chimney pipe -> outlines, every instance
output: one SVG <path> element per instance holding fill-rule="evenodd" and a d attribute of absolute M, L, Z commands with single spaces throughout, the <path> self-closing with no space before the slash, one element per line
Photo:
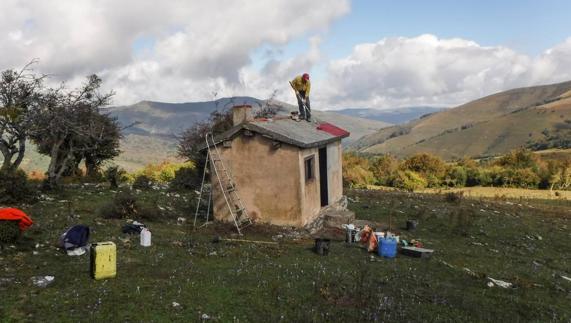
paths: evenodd
<path fill-rule="evenodd" d="M 245 122 L 253 121 L 254 119 L 252 113 L 252 107 L 249 105 L 242 105 L 238 106 L 234 106 L 232 109 L 233 123 L 233 125 L 238 125 Z"/>

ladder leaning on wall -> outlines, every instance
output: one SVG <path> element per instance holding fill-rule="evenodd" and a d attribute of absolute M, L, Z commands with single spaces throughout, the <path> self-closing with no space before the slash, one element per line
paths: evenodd
<path fill-rule="evenodd" d="M 212 199 L 212 192 L 215 180 L 218 184 L 226 205 L 231 215 L 239 235 L 242 235 L 242 230 L 253 223 L 252 219 L 249 216 L 246 208 L 238 193 L 238 189 L 230 171 L 224 163 L 221 157 L 220 152 L 216 144 L 212 133 L 207 133 L 205 138 L 207 151 L 205 167 L 194 220 L 194 226 L 196 227 L 197 218 L 203 194 L 206 194 L 206 171 L 209 165 L 211 166 L 211 182 L 208 201 L 208 208 L 206 216 L 206 223 L 208 223 L 208 215 L 210 208 L 210 203 Z"/>

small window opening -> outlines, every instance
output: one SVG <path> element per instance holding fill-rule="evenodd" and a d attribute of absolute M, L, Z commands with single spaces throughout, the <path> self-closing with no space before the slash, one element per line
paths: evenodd
<path fill-rule="evenodd" d="M 315 177 L 315 159 L 313 155 L 311 156 L 306 158 L 305 161 L 305 179 L 306 181 L 313 180 Z"/>

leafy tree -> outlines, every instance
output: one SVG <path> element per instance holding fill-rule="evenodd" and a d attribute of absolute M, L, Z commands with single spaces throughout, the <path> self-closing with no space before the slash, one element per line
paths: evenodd
<path fill-rule="evenodd" d="M 3 162 L 0 168 L 1 171 L 15 170 L 19 167 L 24 157 L 26 149 L 26 141 L 28 138 L 31 125 L 31 112 L 38 107 L 41 100 L 41 93 L 44 76 L 33 73 L 30 67 L 36 61 L 32 61 L 19 71 L 11 70 L 5 70 L 0 75 L 0 152 L 3 157 Z"/>
<path fill-rule="evenodd" d="M 529 150 L 525 149 L 516 149 L 518 150 L 513 150 L 508 153 L 500 158 L 495 164 L 503 167 L 512 168 L 530 168 L 537 169 L 539 165 L 539 161 L 538 157 Z"/>
<path fill-rule="evenodd" d="M 194 124 L 192 127 L 184 131 L 179 141 L 178 148 L 178 152 L 179 156 L 193 162 L 197 165 L 199 170 L 202 170 L 204 166 L 205 156 L 201 150 L 205 145 L 206 134 L 211 133 L 216 136 L 224 132 L 233 126 L 233 122 L 231 110 L 223 112 L 216 110 L 211 113 L 211 114 L 208 120 Z"/>
<path fill-rule="evenodd" d="M 370 163 L 370 169 L 375 177 L 375 181 L 377 185 L 390 186 L 395 178 L 399 167 L 399 161 L 394 157 L 390 155 L 384 155 L 375 158 L 374 157 Z"/>
<path fill-rule="evenodd" d="M 446 165 L 440 157 L 434 156 L 430 154 L 425 153 L 421 153 L 412 156 L 408 158 L 403 162 L 401 166 L 401 170 L 407 170 L 412 171 L 419 174 L 425 178 L 429 187 L 435 187 L 440 185 L 440 180 L 444 177 L 446 170 Z"/>
<path fill-rule="evenodd" d="M 96 161 L 100 161 L 107 156 L 118 154 L 118 150 L 111 149 L 111 153 L 99 155 L 95 153 L 101 147 L 109 147 L 108 141 L 115 143 L 118 138 L 109 139 L 109 134 L 115 135 L 119 133 L 116 121 L 101 121 L 109 117 L 100 113 L 100 108 L 109 104 L 113 91 L 102 95 L 99 91 L 102 81 L 97 75 L 91 75 L 81 87 L 75 90 L 67 90 L 63 85 L 55 89 L 50 89 L 43 95 L 42 104 L 33 115 L 33 130 L 31 138 L 38 146 L 40 153 L 50 156 L 50 162 L 44 187 L 49 189 L 57 187 L 60 179 L 66 172 L 77 167 L 78 156 L 87 156 L 84 154 L 94 154 Z M 112 127 L 114 131 L 107 131 Z"/>
<path fill-rule="evenodd" d="M 412 192 L 413 191 L 422 189 L 426 188 L 428 184 L 425 178 L 418 173 L 408 170 L 403 171 L 398 171 L 397 176 L 394 181 L 394 187 Z"/>
<path fill-rule="evenodd" d="M 363 157 L 357 155 L 353 153 L 344 153 L 343 156 L 343 166 L 342 173 L 343 181 L 345 186 L 354 187 L 364 187 L 374 182 L 374 175 L 370 168 L 369 160 Z"/>

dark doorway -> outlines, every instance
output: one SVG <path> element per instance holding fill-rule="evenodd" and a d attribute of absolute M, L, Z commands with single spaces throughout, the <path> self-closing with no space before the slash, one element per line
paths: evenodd
<path fill-rule="evenodd" d="M 320 184 L 320 188 L 321 204 L 322 207 L 328 205 L 328 188 L 327 155 L 327 151 L 325 146 L 324 148 L 320 148 L 318 153 L 319 159 Z"/>

